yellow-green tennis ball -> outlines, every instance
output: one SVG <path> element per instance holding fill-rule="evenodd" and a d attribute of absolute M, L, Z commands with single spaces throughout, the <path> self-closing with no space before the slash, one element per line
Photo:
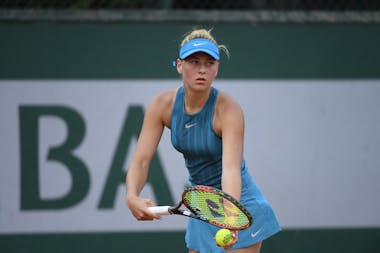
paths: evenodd
<path fill-rule="evenodd" d="M 227 229 L 222 229 L 218 230 L 215 236 L 215 239 L 218 245 L 223 247 L 226 246 L 231 243 L 234 239 L 233 235 L 231 231 Z"/>

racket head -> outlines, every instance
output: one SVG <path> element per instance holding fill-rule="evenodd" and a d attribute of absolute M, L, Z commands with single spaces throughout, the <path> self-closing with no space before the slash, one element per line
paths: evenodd
<path fill-rule="evenodd" d="M 186 188 L 182 195 L 183 204 L 200 219 L 218 227 L 225 228 L 232 230 L 241 230 L 251 226 L 253 219 L 249 211 L 230 195 L 218 189 L 208 186 L 199 185 Z"/>

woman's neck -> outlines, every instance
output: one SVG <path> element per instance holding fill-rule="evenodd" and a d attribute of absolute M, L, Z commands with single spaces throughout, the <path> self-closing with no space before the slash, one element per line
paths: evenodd
<path fill-rule="evenodd" d="M 211 86 L 207 91 L 197 92 L 185 90 L 184 105 L 185 112 L 189 114 L 194 114 L 198 112 L 203 108 L 207 101 L 209 97 L 211 90 Z"/>

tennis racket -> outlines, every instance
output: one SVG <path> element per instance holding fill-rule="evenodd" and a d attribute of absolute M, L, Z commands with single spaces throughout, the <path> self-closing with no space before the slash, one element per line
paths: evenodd
<path fill-rule="evenodd" d="M 197 219 L 221 228 L 226 228 L 232 230 L 241 230 L 249 227 L 252 223 L 253 218 L 249 212 L 234 198 L 221 190 L 208 186 L 201 186 L 199 185 L 186 188 L 183 193 L 181 201 L 175 206 L 161 206 L 149 207 L 149 210 L 153 213 L 163 215 L 181 215 Z M 182 203 L 188 210 L 181 209 Z"/>

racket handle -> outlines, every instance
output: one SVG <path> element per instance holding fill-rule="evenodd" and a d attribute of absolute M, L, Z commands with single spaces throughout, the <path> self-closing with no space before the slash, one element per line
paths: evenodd
<path fill-rule="evenodd" d="M 156 214 L 163 215 L 170 215 L 169 210 L 170 206 L 156 206 L 152 207 L 149 207 L 149 211 Z"/>

